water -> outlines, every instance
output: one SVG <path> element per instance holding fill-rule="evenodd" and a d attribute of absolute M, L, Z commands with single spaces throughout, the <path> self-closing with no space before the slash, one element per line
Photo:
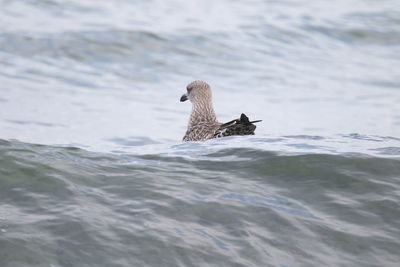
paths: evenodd
<path fill-rule="evenodd" d="M 19 0 L 1 1 L 0 18 L 0 266 L 359 266 L 398 266 L 400 259 L 400 89 L 400 5 L 395 1 L 342 0 L 329 3 L 325 1 L 159 1 L 60 1 Z M 190 110 L 190 103 L 178 103 L 188 83 L 196 78 L 211 83 L 217 117 L 223 122 L 236 118 L 243 112 L 253 119 L 262 119 L 255 136 L 227 138 L 198 143 L 181 143 Z"/>

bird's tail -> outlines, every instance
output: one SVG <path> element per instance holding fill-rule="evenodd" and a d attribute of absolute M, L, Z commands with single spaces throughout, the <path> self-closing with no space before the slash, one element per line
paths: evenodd
<path fill-rule="evenodd" d="M 257 126 L 253 124 L 259 122 L 262 120 L 249 121 L 249 119 L 246 115 L 242 113 L 239 119 L 237 119 L 233 120 L 221 125 L 219 129 L 216 132 L 214 136 L 216 137 L 220 137 L 238 135 L 254 135 L 254 132 Z"/>

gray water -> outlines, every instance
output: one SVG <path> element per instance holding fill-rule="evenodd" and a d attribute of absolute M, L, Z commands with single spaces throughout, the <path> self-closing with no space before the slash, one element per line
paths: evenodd
<path fill-rule="evenodd" d="M 107 1 L 18 0 L 0 2 L 0 266 L 382 266 L 400 266 L 400 4 L 396 1 L 341 0 L 337 1 L 180 1 L 176 0 L 132 1 L 125 0 Z M 196 79 L 206 80 L 212 87 L 216 113 L 221 122 L 232 120 L 244 112 L 252 119 L 261 119 L 254 136 L 224 138 L 205 142 L 182 143 L 191 104 L 178 102 L 187 84 Z"/>

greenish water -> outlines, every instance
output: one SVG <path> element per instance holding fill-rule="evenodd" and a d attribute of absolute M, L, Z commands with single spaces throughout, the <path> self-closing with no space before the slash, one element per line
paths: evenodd
<path fill-rule="evenodd" d="M 400 90 L 400 9 L 397 1 L 342 0 L 333 2 L 319 1 L 226 1 L 141 0 L 93 1 L 16 0 L 0 2 L 0 175 L 0 267 L 38 266 L 294 266 L 398 266 L 400 261 Z M 227 138 L 198 143 L 181 143 L 191 106 L 178 101 L 187 84 L 200 78 L 211 84 L 217 116 L 222 123 L 231 120 L 244 112 L 252 119 L 261 119 L 255 136 Z"/>
<path fill-rule="evenodd" d="M 56 147 L 5 141 L 0 142 L 0 192 L 1 198 L 0 221 L 0 266 L 231 266 L 312 266 L 319 265 L 342 266 L 396 266 L 399 260 L 400 241 L 399 193 L 400 173 L 399 148 L 394 156 L 386 153 L 384 157 L 362 154 L 278 153 L 255 148 L 252 139 L 241 140 L 232 147 L 233 138 L 203 144 L 184 144 L 161 148 L 155 153 L 97 153 L 71 147 Z M 258 138 L 256 142 L 260 148 L 262 143 L 285 142 Z"/>

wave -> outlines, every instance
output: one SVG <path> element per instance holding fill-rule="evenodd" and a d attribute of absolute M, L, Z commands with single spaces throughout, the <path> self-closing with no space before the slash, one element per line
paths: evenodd
<path fill-rule="evenodd" d="M 270 251 L 290 256 L 293 251 L 307 255 L 304 264 L 312 262 L 331 263 L 332 259 L 326 259 L 324 251 L 330 251 L 337 255 L 346 254 L 337 247 L 373 254 L 375 247 L 381 247 L 389 253 L 388 247 L 394 248 L 393 257 L 397 257 L 398 240 L 394 238 L 398 232 L 398 190 L 400 166 L 398 157 L 376 156 L 357 153 L 314 153 L 312 148 L 308 153 L 267 151 L 260 143 L 274 143 L 293 138 L 309 142 L 324 141 L 324 137 L 299 136 L 275 138 L 229 138 L 200 143 L 164 144 L 145 145 L 140 149 L 135 142 L 122 152 L 91 152 L 80 148 L 31 144 L 13 140 L 0 140 L 0 240 L 9 253 L 2 255 L 0 263 L 16 262 L 28 266 L 32 261 L 63 265 L 96 264 L 114 264 L 118 258 L 122 267 L 137 263 L 155 265 L 168 261 L 171 266 L 194 263 L 184 255 L 198 255 L 197 263 L 223 262 L 229 265 L 245 265 L 250 262 L 258 265 L 273 260 L 270 253 L 258 252 L 261 246 Z M 181 251 L 164 256 L 148 257 L 153 247 L 166 251 Z M 245 248 L 259 255 L 250 257 L 237 247 Z M 304 248 L 305 239 L 307 244 L 316 244 L 311 253 L 308 247 Z M 366 243 L 374 246 L 359 248 L 356 244 Z M 17 248 L 17 254 L 10 252 L 10 248 Z"/>
<path fill-rule="evenodd" d="M 253 177 L 258 177 L 279 175 L 292 177 L 296 179 L 309 178 L 311 174 L 322 177 L 331 172 L 336 175 L 340 174 L 342 169 L 348 172 L 363 172 L 367 170 L 373 170 L 384 176 L 394 176 L 400 172 L 399 162 L 400 147 L 365 147 L 365 143 L 379 144 L 394 143 L 398 144 L 400 140 L 390 137 L 383 138 L 354 135 L 350 138 L 354 141 L 354 137 L 360 141 L 364 146 L 354 144 L 345 151 L 332 147 L 325 146 L 320 143 L 332 142 L 332 139 L 314 136 L 289 136 L 277 138 L 251 138 L 231 137 L 203 142 L 192 142 L 177 144 L 154 144 L 139 146 L 135 143 L 131 146 L 126 146 L 121 149 L 110 152 L 93 152 L 75 147 L 51 146 L 25 143 L 14 140 L 0 140 L 0 152 L 3 169 L 24 167 L 37 171 L 44 169 L 45 173 L 50 170 L 57 171 L 68 171 L 79 173 L 79 169 L 85 173 L 91 170 L 95 173 L 109 168 L 112 173 L 119 168 L 123 171 L 131 168 L 149 172 L 160 171 L 186 172 L 191 169 L 210 170 L 234 174 L 239 173 Z M 351 136 L 344 136 L 340 140 L 346 140 Z M 342 142 L 337 145 L 348 145 Z M 362 152 L 354 150 L 362 148 Z"/>

